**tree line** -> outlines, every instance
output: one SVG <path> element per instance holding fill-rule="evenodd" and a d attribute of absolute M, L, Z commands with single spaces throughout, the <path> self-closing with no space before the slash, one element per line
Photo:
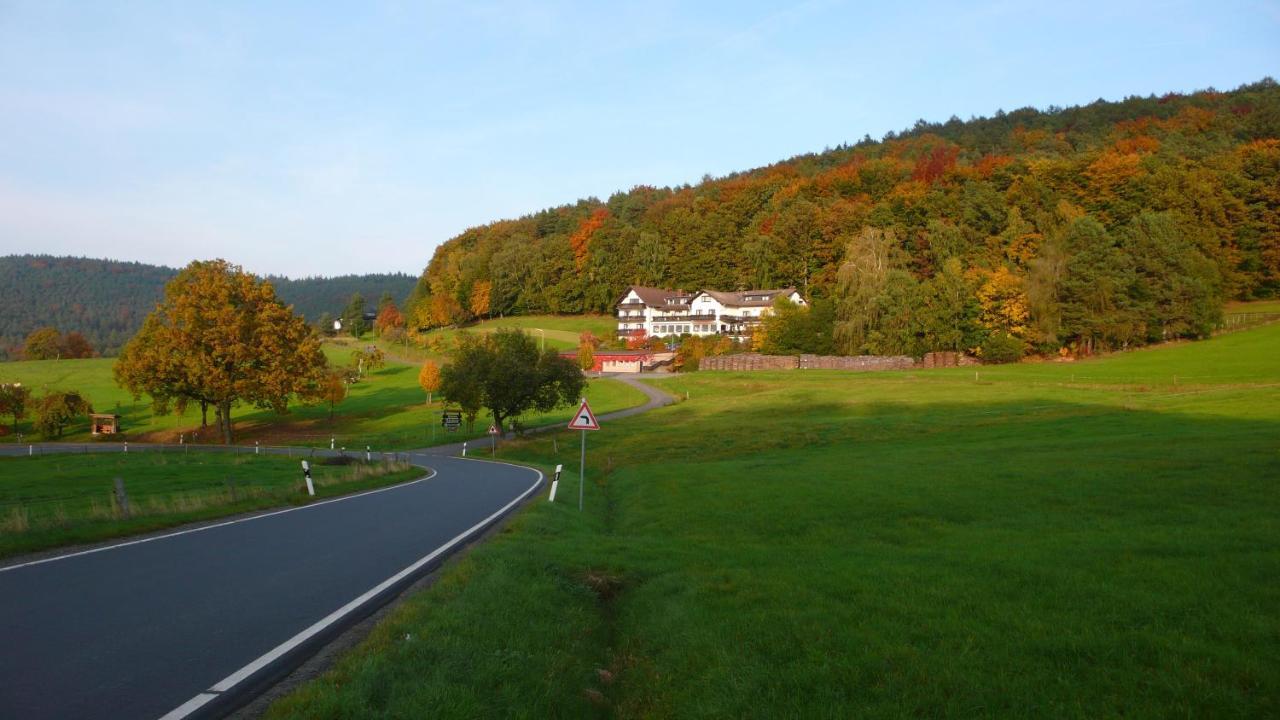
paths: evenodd
<path fill-rule="evenodd" d="M 39 329 L 51 326 L 69 334 L 77 333 L 101 356 L 115 356 L 141 325 L 143 319 L 160 300 L 166 283 L 180 273 L 178 269 L 141 263 L 97 259 L 40 255 L 0 256 L 0 360 L 23 359 L 27 336 Z M 391 296 L 402 304 L 414 288 L 415 277 L 401 273 L 299 278 L 268 277 L 280 299 L 304 317 L 314 320 L 326 312 L 340 312 L 351 295 L 361 292 L 369 297 Z"/>
<path fill-rule="evenodd" d="M 628 284 L 729 289 L 797 286 L 812 306 L 795 314 L 814 343 L 838 353 L 911 353 L 955 349 L 1006 359 L 1027 353 L 1088 352 L 1207 333 L 1216 324 L 1223 300 L 1276 297 L 1280 288 L 1280 86 L 1268 79 L 1230 91 L 1139 97 L 1072 108 L 1024 109 L 969 121 L 921 122 L 904 132 L 787 160 L 768 167 L 674 188 L 641 187 L 467 230 L 436 249 L 404 313 L 410 336 L 437 327 L 505 314 L 609 312 Z"/>

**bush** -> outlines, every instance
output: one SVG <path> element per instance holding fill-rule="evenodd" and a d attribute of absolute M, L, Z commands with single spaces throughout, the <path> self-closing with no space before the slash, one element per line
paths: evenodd
<path fill-rule="evenodd" d="M 1011 363 L 1019 361 L 1026 353 L 1028 346 L 1024 340 L 1005 333 L 993 333 L 983 342 L 979 349 L 980 355 L 985 362 L 998 364 L 1003 363 Z"/>

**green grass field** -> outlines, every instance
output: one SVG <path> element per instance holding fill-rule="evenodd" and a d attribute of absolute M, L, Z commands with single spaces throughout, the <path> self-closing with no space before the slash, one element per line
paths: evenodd
<path fill-rule="evenodd" d="M 535 502 L 498 535 L 446 569 L 438 583 L 404 603 L 332 671 L 273 706 L 272 718 L 466 717 L 1273 717 L 1280 714 L 1280 367 L 1280 326 L 1272 325 L 1209 340 L 1071 363 L 892 373 L 696 373 L 659 383 L 687 402 L 611 424 L 590 436 L 585 514 L 576 511 L 576 437 L 537 437 L 507 448 L 507 455 L 539 466 L 566 463 L 562 500 Z"/>
<path fill-rule="evenodd" d="M 331 436 L 337 445 L 353 448 L 402 449 L 483 437 L 489 418 L 482 414 L 474 431 L 446 434 L 439 428 L 440 402 L 427 406 L 426 396 L 417 383 L 419 365 L 393 361 L 352 387 L 350 395 L 338 406 L 331 422 L 327 405 L 294 405 L 286 416 L 242 406 L 234 411 L 237 444 L 251 443 L 328 446 Z M 131 439 L 176 442 L 180 434 L 199 430 L 199 408 L 189 408 L 184 415 L 156 416 L 146 398 L 136 400 L 115 385 L 111 372 L 113 359 L 100 358 L 87 360 L 36 361 L 0 363 L 0 382 L 23 382 L 38 395 L 50 389 L 77 389 L 88 395 L 96 411 L 121 413 L 123 430 Z M 643 404 L 643 393 L 613 379 L 591 379 L 585 392 L 594 409 L 602 413 Z M 546 414 L 532 413 L 519 419 L 527 427 L 567 421 L 575 408 L 563 408 Z M 325 351 L 332 363 L 347 364 L 357 343 L 325 343 Z M 66 440 L 81 441 L 90 439 L 87 421 L 67 431 Z M 210 427 L 202 434 L 203 442 L 217 443 L 216 428 Z M 32 423 L 30 418 L 19 425 L 19 431 L 30 440 Z M 11 433 L 0 436 L 0 441 L 16 442 L 18 438 Z"/>
<path fill-rule="evenodd" d="M 298 458 L 241 453 L 185 452 L 175 449 L 165 452 L 58 454 L 28 457 L 0 457 L 0 557 L 69 544 L 97 541 L 257 509 L 308 502 Z M 420 477 L 424 471 L 402 464 L 362 463 L 340 466 L 313 459 L 313 484 L 319 498 L 359 491 Z M 123 479 L 130 502 L 130 517 L 124 517 L 113 499 L 114 478 Z"/>
<path fill-rule="evenodd" d="M 547 347 L 559 350 L 570 350 L 578 347 L 580 332 L 590 331 L 600 338 L 611 341 L 616 335 L 617 321 L 613 316 L 595 315 L 532 315 L 490 319 L 459 328 L 450 328 L 434 330 L 428 333 L 428 342 L 440 341 L 450 343 L 460 333 L 487 333 L 502 328 L 515 328 L 524 330 Z"/>

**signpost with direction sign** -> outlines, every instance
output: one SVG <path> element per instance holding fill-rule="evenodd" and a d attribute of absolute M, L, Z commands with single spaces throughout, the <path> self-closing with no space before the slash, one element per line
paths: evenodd
<path fill-rule="evenodd" d="M 462 415 L 461 411 L 455 411 L 445 410 L 442 413 L 441 425 L 449 432 L 455 432 L 460 428 L 462 421 Z"/>
<path fill-rule="evenodd" d="M 583 398 L 579 408 L 568 425 L 569 429 L 582 431 L 581 442 L 581 453 L 579 473 L 579 511 L 583 509 L 584 470 L 585 462 L 586 431 L 600 430 L 600 427 L 585 398 Z"/>

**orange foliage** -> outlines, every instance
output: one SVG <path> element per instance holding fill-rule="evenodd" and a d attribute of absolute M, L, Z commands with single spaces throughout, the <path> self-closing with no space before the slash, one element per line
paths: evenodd
<path fill-rule="evenodd" d="M 1159 148 L 1160 142 L 1154 138 L 1144 135 L 1133 136 L 1135 137 L 1123 138 L 1117 141 L 1115 145 L 1115 151 L 1126 154 L 1133 154 L 1153 152 Z"/>
<path fill-rule="evenodd" d="M 378 313 L 374 326 L 376 332 L 380 335 L 391 328 L 402 327 L 405 323 L 404 317 L 394 304 L 389 304 Z"/>
<path fill-rule="evenodd" d="M 939 145 L 934 147 L 926 154 L 917 159 L 912 175 L 912 179 L 931 184 L 939 180 L 956 165 L 959 153 L 959 149 L 955 146 L 947 145 Z"/>
<path fill-rule="evenodd" d="M 485 280 L 474 283 L 470 299 L 470 309 L 473 314 L 477 316 L 486 316 L 490 311 L 492 282 Z"/>
<path fill-rule="evenodd" d="M 569 241 L 574 253 L 576 267 L 580 269 L 585 266 L 589 250 L 590 243 L 594 235 L 603 225 L 609 216 L 609 211 L 604 208 L 598 208 L 580 224 L 577 230 L 570 236 Z"/>
<path fill-rule="evenodd" d="M 975 164 L 974 168 L 978 175 L 984 179 L 990 178 L 993 173 L 1000 168 L 1009 164 L 1012 160 L 1009 156 L 1003 155 L 989 155 L 984 156 Z"/>
<path fill-rule="evenodd" d="M 1091 183 L 1099 190 L 1104 193 L 1114 193 L 1116 188 L 1141 173 L 1140 158 L 1135 154 L 1124 154 L 1111 150 L 1103 152 L 1085 171 Z"/>

